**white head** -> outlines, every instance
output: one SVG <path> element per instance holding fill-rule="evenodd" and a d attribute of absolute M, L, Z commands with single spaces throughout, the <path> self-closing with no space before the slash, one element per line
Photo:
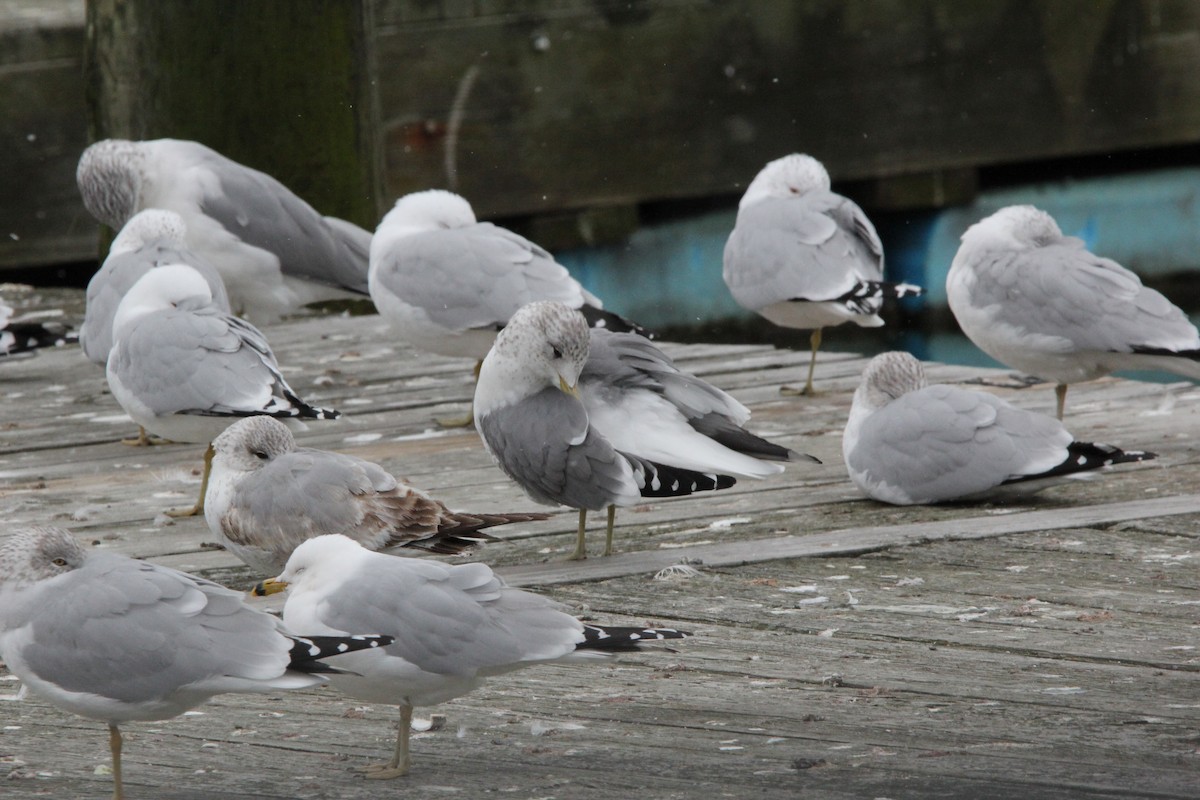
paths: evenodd
<path fill-rule="evenodd" d="M 292 433 L 285 424 L 270 416 L 258 415 L 242 419 L 232 424 L 211 443 L 214 449 L 214 463 L 218 463 L 223 467 L 241 472 L 251 472 L 259 470 L 280 456 L 295 450 L 295 440 Z"/>
<path fill-rule="evenodd" d="M 135 251 L 151 242 L 160 241 L 177 248 L 184 248 L 186 244 L 186 226 L 182 217 L 175 212 L 163 209 L 146 209 L 134 215 L 121 229 L 110 247 L 110 254 L 115 254 Z"/>
<path fill-rule="evenodd" d="M 747 188 L 739 204 L 740 210 L 767 198 L 779 198 L 803 194 L 810 191 L 819 190 L 828 191 L 831 185 L 829 176 L 826 170 L 818 160 L 805 154 L 791 154 L 770 162 L 762 168 Z"/>
<path fill-rule="evenodd" d="M 42 580 L 51 578 L 81 567 L 86 557 L 86 552 L 69 532 L 54 526 L 34 526 L 17 529 L 0 540 L 0 589 L 13 590 L 22 588 Z"/>
<path fill-rule="evenodd" d="M 508 366 L 506 380 L 533 393 L 549 386 L 573 393 L 589 354 L 590 335 L 587 323 L 582 314 L 561 303 L 550 301 L 540 301 L 525 305 L 516 312 L 499 334 L 487 359 L 495 362 L 502 362 Z"/>
<path fill-rule="evenodd" d="M 869 410 L 873 411 L 883 407 L 903 395 L 926 387 L 926 380 L 922 363 L 908 352 L 892 351 L 877 355 L 868 364 L 864 370 L 861 383 L 855 393 L 854 400 L 855 404 L 864 403 Z"/>
<path fill-rule="evenodd" d="M 293 551 L 277 581 L 288 584 L 294 593 L 319 586 L 326 583 L 331 584 L 344 578 L 356 562 L 369 557 L 372 553 L 348 537 L 340 534 L 326 534 L 306 540 Z"/>
<path fill-rule="evenodd" d="M 1003 208 L 969 227 L 960 238 L 965 246 L 1029 250 L 1060 242 L 1064 237 L 1055 220 L 1047 213 L 1030 205 L 1016 205 Z"/>
<path fill-rule="evenodd" d="M 76 179 L 85 207 L 98 221 L 118 231 L 134 215 L 139 203 L 142 178 L 143 155 L 138 142 L 119 139 L 106 139 L 89 146 L 83 153 L 77 166 Z"/>
<path fill-rule="evenodd" d="M 113 320 L 113 337 L 115 341 L 122 337 L 129 325 L 147 314 L 171 308 L 186 300 L 198 298 L 211 304 L 213 297 L 211 288 L 200 273 L 192 267 L 184 264 L 168 264 L 150 270 L 133 285 L 121 300 Z"/>

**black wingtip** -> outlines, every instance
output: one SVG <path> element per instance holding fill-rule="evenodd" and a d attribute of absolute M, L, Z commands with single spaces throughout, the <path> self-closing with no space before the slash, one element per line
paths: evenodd
<path fill-rule="evenodd" d="M 394 637 L 385 635 L 304 636 L 290 635 L 293 644 L 289 654 L 290 658 L 289 669 L 310 673 L 334 673 L 343 671 L 330 665 L 323 663 L 322 659 L 347 653 L 387 646 L 394 641 Z"/>
<path fill-rule="evenodd" d="M 590 328 L 599 328 L 619 333 L 632 333 L 653 340 L 658 338 L 656 334 L 639 324 L 612 312 L 586 304 L 578 310 L 583 314 Z"/>
<path fill-rule="evenodd" d="M 619 626 L 601 626 L 584 624 L 584 641 L 577 645 L 575 649 L 585 649 L 623 651 L 638 650 L 640 646 L 651 642 L 675 639 L 689 638 L 692 633 L 672 628 L 658 628 Z"/>

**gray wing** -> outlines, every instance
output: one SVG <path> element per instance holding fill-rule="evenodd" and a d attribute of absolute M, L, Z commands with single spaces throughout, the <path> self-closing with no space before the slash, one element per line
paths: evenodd
<path fill-rule="evenodd" d="M 341 533 L 374 550 L 435 534 L 447 510 L 443 504 L 419 491 L 398 482 L 390 473 L 373 463 L 347 455 L 303 448 L 277 457 L 261 469 L 245 476 L 236 486 L 229 511 L 221 520 L 222 531 L 233 543 L 272 550 L 277 560 L 283 564 L 294 548 L 307 539 L 324 534 Z"/>
<path fill-rule="evenodd" d="M 484 564 L 448 565 L 427 560 L 403 559 L 382 555 L 366 562 L 362 573 L 349 576 L 320 603 L 320 621 L 338 630 L 375 630 L 395 636 L 395 641 L 383 650 L 432 673 L 465 676 L 527 661 L 556 658 L 570 653 L 583 638 L 582 625 L 545 598 L 508 587 Z"/>
<path fill-rule="evenodd" d="M 21 649 L 22 660 L 40 677 L 69 691 L 86 692 L 130 703 L 157 701 L 189 684 L 224 676 L 264 680 L 280 676 L 289 664 L 290 641 L 278 633 L 278 624 L 273 618 L 244 606 L 240 594 L 174 570 L 109 554 L 90 554 L 83 566 L 22 597 L 30 605 L 25 615 L 30 623 L 31 641 Z"/>
<path fill-rule="evenodd" d="M 178 308 L 151 313 L 135 323 L 110 359 L 110 366 L 129 390 L 157 415 L 177 413 L 228 415 L 281 412 L 299 402 L 279 371 L 265 338 L 256 328 L 211 306 L 196 308 L 182 302 Z"/>
<path fill-rule="evenodd" d="M 860 280 L 880 281 L 883 273 L 883 252 L 880 240 L 868 218 L 852 201 L 830 192 L 813 192 L 794 197 L 766 199 L 739 211 L 736 224 L 724 251 L 724 278 L 735 299 L 744 307 L 755 310 L 786 300 L 833 300 L 845 294 Z"/>
<path fill-rule="evenodd" d="M 917 502 L 935 502 L 969 496 L 995 487 L 1014 477 L 1045 472 L 1063 461 L 1072 437 L 1055 418 L 1021 410 L 989 394 L 943 385 L 936 385 L 903 395 L 865 419 L 856 448 L 846 456 L 848 465 L 855 471 L 867 473 L 871 478 L 902 489 Z"/>
<path fill-rule="evenodd" d="M 971 267 L 978 275 L 971 288 L 972 305 L 979 307 L 991 306 L 998 322 L 1024 331 L 1059 338 L 1072 349 L 1129 353 L 1136 347 L 1162 348 L 1173 350 L 1200 348 L 1200 337 L 1183 312 L 1155 290 L 1144 287 L 1136 275 L 1115 262 L 1089 253 L 1078 239 L 1067 237 L 1058 243 L 1032 250 L 982 254 Z"/>
<path fill-rule="evenodd" d="M 555 388 L 548 388 L 515 404 L 493 410 L 479 420 L 481 433 L 489 450 L 503 471 L 524 489 L 534 501 L 550 505 L 557 504 L 593 510 L 636 501 L 641 495 L 633 481 L 628 460 L 590 427 L 582 403 Z"/>
<path fill-rule="evenodd" d="M 333 226 L 307 203 L 271 176 L 235 162 L 196 142 L 176 141 L 171 145 L 187 155 L 197 167 L 210 171 L 217 179 L 218 189 L 205 193 L 199 203 L 201 211 L 244 242 L 278 255 L 283 274 L 367 294 L 368 259 L 361 245 L 361 235 L 347 237 L 346 228 L 353 224 L 343 221 Z M 371 237 L 367 231 L 361 231 L 362 236 Z"/>
<path fill-rule="evenodd" d="M 137 280 L 152 268 L 168 264 L 186 264 L 196 269 L 205 279 L 213 293 L 213 304 L 225 312 L 231 311 L 224 283 L 216 270 L 208 261 L 187 250 L 156 241 L 151 242 L 136 250 L 110 255 L 89 282 L 87 289 L 85 318 L 80 330 L 80 341 L 87 358 L 94 363 L 104 365 L 112 346 L 112 322 L 121 299 Z"/>
<path fill-rule="evenodd" d="M 503 327 L 518 308 L 536 300 L 555 300 L 577 308 L 584 302 L 585 296 L 579 284 L 542 248 L 518 235 L 488 223 L 479 223 L 471 226 L 433 231 L 410 235 L 399 240 L 377 271 L 375 280 L 382 281 L 388 290 L 411 305 L 422 308 L 436 324 L 454 330 Z"/>

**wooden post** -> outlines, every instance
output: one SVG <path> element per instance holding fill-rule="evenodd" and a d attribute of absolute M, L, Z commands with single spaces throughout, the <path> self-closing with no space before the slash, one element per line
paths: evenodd
<path fill-rule="evenodd" d="M 91 140 L 106 138 L 152 139 L 165 137 L 197 140 L 242 163 L 273 175 L 320 211 L 373 229 L 379 218 L 381 191 L 369 35 L 370 2 L 338 0 L 88 0 L 85 71 Z"/>

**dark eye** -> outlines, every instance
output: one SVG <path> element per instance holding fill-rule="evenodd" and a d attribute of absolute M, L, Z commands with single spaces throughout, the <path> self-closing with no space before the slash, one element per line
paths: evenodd
<path fill-rule="evenodd" d="M 562 351 L 557 347 L 552 347 L 552 357 L 555 359 L 561 359 L 563 356 Z"/>
<path fill-rule="evenodd" d="M 67 559 L 60 557 L 53 559 L 52 564 L 56 566 L 63 567 L 68 565 Z"/>
<path fill-rule="evenodd" d="M 252 450 L 252 455 L 257 458 L 264 461 L 269 459 L 269 456 L 267 452 L 260 450 Z"/>

